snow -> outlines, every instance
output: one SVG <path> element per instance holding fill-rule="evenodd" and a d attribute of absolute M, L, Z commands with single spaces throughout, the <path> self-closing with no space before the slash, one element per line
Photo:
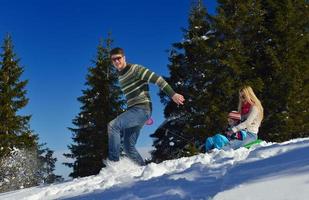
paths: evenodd
<path fill-rule="evenodd" d="M 202 36 L 200 37 L 204 40 L 208 40 L 210 38 L 206 36 Z"/>
<path fill-rule="evenodd" d="M 265 199 L 280 200 L 284 199 L 299 200 L 307 199 L 309 194 L 309 138 L 300 138 L 281 143 L 268 143 L 264 142 L 250 149 L 241 148 L 236 150 L 215 150 L 209 154 L 200 154 L 195 156 L 166 161 L 159 164 L 151 163 L 144 167 L 137 166 L 129 160 L 124 158 L 119 162 L 108 162 L 107 167 L 102 169 L 98 175 L 75 179 L 71 181 L 53 185 L 29 188 L 11 192 L 0 194 L 0 199 L 8 200 L 19 199 L 35 200 L 42 199 L 64 199 L 75 200 L 106 199 L 137 200 L 186 199 L 239 200 L 256 200 Z"/>

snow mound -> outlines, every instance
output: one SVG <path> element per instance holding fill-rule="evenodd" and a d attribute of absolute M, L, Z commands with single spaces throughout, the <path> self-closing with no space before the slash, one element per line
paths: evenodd
<path fill-rule="evenodd" d="M 93 199 L 149 199 L 153 200 L 170 199 L 212 199 L 216 200 L 225 199 L 246 199 L 305 199 L 309 194 L 307 189 L 309 181 L 309 138 L 297 139 L 282 143 L 269 143 L 263 142 L 250 149 L 242 148 L 235 150 L 215 150 L 209 154 L 200 154 L 195 156 L 166 161 L 159 164 L 151 163 L 144 167 L 138 166 L 126 158 L 122 159 L 118 162 L 106 162 L 107 167 L 102 169 L 98 175 L 75 179 L 64 183 L 41 187 L 35 187 L 7 193 L 0 194 L 0 199 L 25 199 L 29 200 L 50 199 L 82 199 L 86 200 Z M 272 188 L 271 192 L 268 188 Z"/>

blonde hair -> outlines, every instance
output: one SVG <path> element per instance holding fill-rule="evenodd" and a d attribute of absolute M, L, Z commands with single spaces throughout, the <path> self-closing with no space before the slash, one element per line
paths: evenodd
<path fill-rule="evenodd" d="M 251 105 L 253 105 L 257 106 L 259 113 L 259 120 L 261 121 L 263 120 L 264 114 L 263 107 L 260 101 L 256 96 L 253 90 L 250 86 L 243 86 L 239 91 L 239 100 L 238 111 L 241 112 L 242 102 L 241 97 L 242 99 L 241 92 L 242 92 L 244 96 L 246 101 Z"/>

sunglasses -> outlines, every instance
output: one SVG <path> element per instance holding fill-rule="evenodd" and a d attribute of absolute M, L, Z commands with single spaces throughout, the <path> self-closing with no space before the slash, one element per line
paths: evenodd
<path fill-rule="evenodd" d="M 114 57 L 110 59 L 114 62 L 121 59 L 123 57 L 121 56 L 117 56 L 119 57 Z"/>

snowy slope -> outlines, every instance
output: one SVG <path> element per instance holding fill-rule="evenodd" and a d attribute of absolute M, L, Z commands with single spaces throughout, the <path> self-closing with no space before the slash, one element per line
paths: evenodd
<path fill-rule="evenodd" d="M 128 159 L 124 159 L 117 163 L 109 163 L 108 167 L 101 170 L 99 175 L 82 178 L 59 184 L 42 187 L 37 187 L 6 193 L 0 194 L 0 199 L 16 200 L 23 199 L 35 200 L 40 199 L 82 199 L 86 200 L 95 199 L 122 199 L 146 200 L 183 199 L 199 199 L 228 200 L 239 199 L 246 200 L 281 199 L 301 200 L 308 199 L 309 195 L 309 138 L 291 140 L 281 144 L 265 142 L 249 150 L 242 148 L 237 150 L 221 151 L 215 151 L 210 154 L 202 154 L 191 157 L 168 161 L 158 164 L 150 164 L 145 167 L 140 167 L 133 164 Z"/>

